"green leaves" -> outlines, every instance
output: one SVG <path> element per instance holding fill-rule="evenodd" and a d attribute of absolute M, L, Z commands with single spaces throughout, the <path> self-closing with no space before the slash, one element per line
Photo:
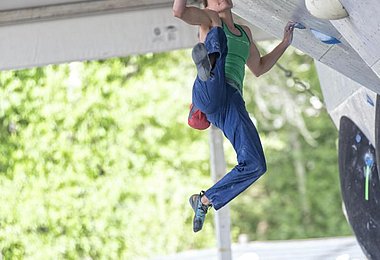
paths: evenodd
<path fill-rule="evenodd" d="M 188 51 L 171 54 L 152 54 L 105 61 L 68 64 L 35 69 L 1 73 L 0 137 L 2 141 L 0 167 L 0 246 L 2 255 L 7 259 L 30 258 L 40 259 L 51 258 L 86 258 L 137 259 L 149 255 L 164 254 L 188 248 L 190 244 L 206 246 L 212 245 L 213 233 L 210 219 L 207 230 L 201 239 L 191 236 L 192 212 L 188 205 L 187 197 L 201 189 L 202 185 L 209 184 L 208 148 L 207 133 L 192 131 L 186 124 L 194 71 Z"/>

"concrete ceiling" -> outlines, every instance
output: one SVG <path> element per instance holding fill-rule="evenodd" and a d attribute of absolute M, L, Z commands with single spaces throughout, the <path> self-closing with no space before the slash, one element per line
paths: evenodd
<path fill-rule="evenodd" d="M 173 17 L 171 10 L 172 1 L 168 0 L 133 1 L 109 0 L 85 1 L 31 1 L 27 0 L 23 2 L 19 1 L 8 5 L 4 4 L 0 5 L 4 10 L 0 11 L 0 62 L 0 70 L 17 69 L 76 61 L 103 59 L 118 57 L 141 53 L 166 51 L 183 48 L 190 48 L 197 40 L 197 31 L 195 27 L 189 26 Z M 7 9 L 20 5 L 19 9 Z M 50 5 L 37 6 L 48 2 Z"/>
<path fill-rule="evenodd" d="M 380 11 L 380 2 L 378 1 L 363 0 L 359 1 L 347 0 L 340 0 L 350 15 L 349 18 L 340 20 L 332 21 L 334 26 L 342 35 L 347 41 L 359 54 L 371 69 L 380 77 L 380 48 L 378 47 L 380 42 L 380 21 L 379 17 Z"/>
<path fill-rule="evenodd" d="M 130 11 L 142 10 L 171 7 L 173 1 L 165 0 L 93 0 L 80 0 L 82 1 L 74 0 L 17 0 L 13 2 L 8 1 L 8 3 L 0 2 L 0 26 L 34 22 L 39 22 L 47 20 L 68 19 L 72 17 L 76 17 L 94 15 L 100 15 L 110 13 L 120 13 Z"/>
<path fill-rule="evenodd" d="M 79 2 L 84 2 L 85 0 L 80 1 L 76 0 L 13 0 L 11 1 L 1 1 L 0 4 L 0 10 L 7 10 L 22 9 L 34 7 L 38 7 L 52 5 L 63 4 Z M 92 0 L 88 0 L 86 1 L 90 1 Z"/>
<path fill-rule="evenodd" d="M 0 2 L 0 62 L 0 70 L 25 68 L 50 64 L 74 61 L 101 59 L 124 56 L 140 53 L 166 51 L 176 49 L 192 47 L 197 41 L 197 28 L 184 23 L 172 15 L 172 0 L 107 0 L 85 1 L 63 0 L 18 0 L 13 2 Z M 255 38 L 261 40 L 271 38 L 271 36 L 252 26 Z"/>
<path fill-rule="evenodd" d="M 283 34 L 283 28 L 287 21 L 291 20 L 300 22 L 306 26 L 307 30 L 296 30 L 294 37 L 293 46 L 294 46 L 315 59 L 323 63 L 374 91 L 380 94 L 380 79 L 376 74 L 371 66 L 380 67 L 380 62 L 374 63 L 380 56 L 380 52 L 376 46 L 380 39 L 370 39 L 373 32 L 379 29 L 379 18 L 375 18 L 380 6 L 373 2 L 364 6 L 363 1 L 349 0 L 343 1 L 345 5 L 349 6 L 348 11 L 351 17 L 338 21 L 331 22 L 327 20 L 321 20 L 310 15 L 305 6 L 304 0 L 277 0 L 273 1 L 261 0 L 235 0 L 234 12 L 246 20 L 257 26 L 266 32 L 271 34 L 277 38 L 281 38 Z M 326 44 L 315 38 L 309 29 L 312 28 L 341 40 L 342 44 L 332 45 Z M 373 8 L 375 14 L 367 16 L 366 8 Z M 374 48 L 377 55 L 374 59 L 369 59 Z M 370 67 L 363 58 L 366 54 Z M 368 40 L 363 42 L 362 38 L 367 38 Z M 377 38 L 379 38 L 380 34 L 377 32 Z M 354 33 L 360 33 L 359 37 Z M 371 41 L 370 48 L 367 47 Z"/>

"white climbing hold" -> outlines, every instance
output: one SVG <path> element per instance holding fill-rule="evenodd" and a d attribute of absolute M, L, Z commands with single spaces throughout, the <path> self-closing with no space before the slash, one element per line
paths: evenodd
<path fill-rule="evenodd" d="M 306 7 L 309 12 L 314 16 L 321 19 L 334 20 L 340 19 L 344 18 L 348 16 L 348 14 L 346 10 L 339 0 L 305 0 Z"/>

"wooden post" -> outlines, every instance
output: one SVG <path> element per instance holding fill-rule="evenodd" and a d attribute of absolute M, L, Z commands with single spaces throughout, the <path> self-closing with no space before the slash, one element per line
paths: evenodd
<path fill-rule="evenodd" d="M 229 206 L 227 205 L 215 212 L 215 221 L 217 241 L 218 251 L 218 260 L 232 260 L 231 251 L 230 226 L 230 217 Z M 210 131 L 210 155 L 211 173 L 213 181 L 216 182 L 222 177 L 226 174 L 226 164 L 224 156 L 223 141 L 223 137 L 222 133 L 219 129 L 212 125 Z"/>

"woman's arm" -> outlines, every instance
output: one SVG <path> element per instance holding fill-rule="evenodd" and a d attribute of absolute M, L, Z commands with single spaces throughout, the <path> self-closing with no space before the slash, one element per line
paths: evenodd
<path fill-rule="evenodd" d="M 195 25 L 211 27 L 213 23 L 211 18 L 208 12 L 203 9 L 197 8 L 198 7 L 188 6 L 186 4 L 187 0 L 174 0 L 173 7 L 173 15 L 191 25 Z"/>
<path fill-rule="evenodd" d="M 284 37 L 280 44 L 274 48 L 271 52 L 262 57 L 261 56 L 259 51 L 253 41 L 251 32 L 248 27 L 243 27 L 249 37 L 251 41 L 250 53 L 249 57 L 247 61 L 247 66 L 256 77 L 258 77 L 269 71 L 275 64 L 283 54 L 288 47 L 292 42 L 294 26 L 295 22 L 290 22 L 285 26 L 284 33 Z"/>

